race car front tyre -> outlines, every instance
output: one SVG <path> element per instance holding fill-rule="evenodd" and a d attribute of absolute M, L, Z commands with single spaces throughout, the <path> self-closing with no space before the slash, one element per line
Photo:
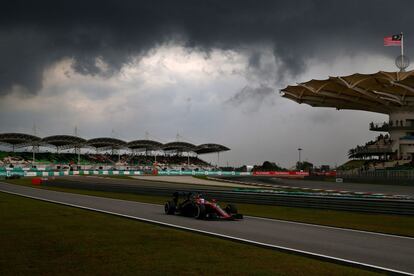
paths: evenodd
<path fill-rule="evenodd" d="M 208 219 L 215 220 L 219 218 L 219 216 L 215 213 L 210 213 L 206 214 L 206 216 Z"/>
<path fill-rule="evenodd" d="M 176 207 L 174 202 L 173 201 L 169 201 L 165 203 L 164 209 L 166 214 L 171 215 L 175 213 Z"/>
<path fill-rule="evenodd" d="M 225 211 L 229 214 L 237 214 L 238 212 L 238 211 L 236 206 L 232 204 L 228 204 L 225 209 Z"/>
<path fill-rule="evenodd" d="M 204 219 L 206 216 L 206 209 L 204 205 L 196 205 L 195 214 L 195 218 L 200 219 Z"/>

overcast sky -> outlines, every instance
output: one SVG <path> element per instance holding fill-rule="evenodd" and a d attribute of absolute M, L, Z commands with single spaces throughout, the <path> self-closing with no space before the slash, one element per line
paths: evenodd
<path fill-rule="evenodd" d="M 147 132 L 150 138 L 165 142 L 174 141 L 178 132 L 181 140 L 198 144 L 210 142 L 223 144 L 233 149 L 221 156 L 222 166 L 228 161 L 230 165 L 254 164 L 269 160 L 287 167 L 292 166 L 298 159 L 297 147 L 303 148 L 302 158 L 317 164 L 341 165 L 347 158 L 347 150 L 374 138 L 377 134 L 368 130 L 368 122 L 388 120 L 384 115 L 358 111 L 339 111 L 297 104 L 281 97 L 278 91 L 287 85 L 309 80 L 354 73 L 372 73 L 381 70 L 395 71 L 394 58 L 399 54 L 399 47 L 383 47 L 383 37 L 404 31 L 406 53 L 410 58 L 414 42 L 414 1 L 404 1 L 241 1 L 73 1 L 7 1 L 0 10 L 0 132 L 18 132 L 33 133 L 34 123 L 40 137 L 56 134 L 73 134 L 76 125 L 80 136 L 87 138 L 110 136 L 126 140 L 145 138 Z"/>

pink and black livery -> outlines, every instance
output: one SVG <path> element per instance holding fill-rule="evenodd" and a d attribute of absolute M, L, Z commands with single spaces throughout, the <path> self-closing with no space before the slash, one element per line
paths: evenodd
<path fill-rule="evenodd" d="M 232 204 L 228 204 L 223 210 L 220 206 L 216 199 L 207 200 L 205 196 L 201 193 L 183 192 L 175 192 L 173 195 L 173 199 L 165 203 L 164 209 L 166 214 L 171 215 L 177 214 L 190 217 L 194 217 L 198 219 L 213 219 L 232 220 L 236 220 L 243 219 L 243 215 L 238 213 L 237 207 Z"/>

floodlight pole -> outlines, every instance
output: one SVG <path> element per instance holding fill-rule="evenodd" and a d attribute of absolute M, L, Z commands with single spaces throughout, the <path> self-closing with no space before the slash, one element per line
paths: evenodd
<path fill-rule="evenodd" d="M 299 163 L 301 163 L 301 152 L 303 149 L 302 148 L 298 148 L 299 158 Z"/>

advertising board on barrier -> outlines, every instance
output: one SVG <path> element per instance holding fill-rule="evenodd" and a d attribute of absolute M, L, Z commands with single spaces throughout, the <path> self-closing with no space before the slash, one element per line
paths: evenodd
<path fill-rule="evenodd" d="M 0 176 L 4 177 L 19 176 L 25 176 L 26 171 L 16 170 L 18 171 L 14 171 L 6 170 L 8 171 L 1 170 L 0 172 Z"/>
<path fill-rule="evenodd" d="M 253 172 L 254 177 L 255 176 L 270 176 L 287 177 L 300 177 L 309 176 L 309 172 L 293 171 L 257 171 Z"/>
<path fill-rule="evenodd" d="M 325 172 L 313 172 L 312 175 L 317 176 L 333 177 L 335 177 L 337 175 L 336 171 L 329 171 Z"/>
<path fill-rule="evenodd" d="M 30 171 L 24 170 L 17 169 L 13 170 L 0 170 L 0 177 L 6 177 L 15 176 L 17 175 L 22 177 L 26 176 L 27 177 L 34 177 L 38 176 L 40 177 L 57 176 L 61 176 L 84 175 L 140 175 L 144 174 L 140 171 L 122 171 L 100 170 L 88 170 L 70 171 L 66 170 L 58 171 Z"/>

